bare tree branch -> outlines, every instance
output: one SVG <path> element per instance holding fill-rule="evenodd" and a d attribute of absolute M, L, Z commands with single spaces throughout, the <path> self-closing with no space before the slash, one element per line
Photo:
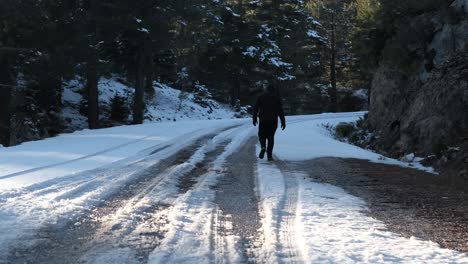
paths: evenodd
<path fill-rule="evenodd" d="M 13 85 L 0 84 L 0 87 L 13 88 L 17 88 L 17 86 Z"/>
<path fill-rule="evenodd" d="M 11 47 L 4 47 L 0 46 L 0 51 L 13 52 L 21 52 L 30 51 L 30 49 L 23 48 Z"/>

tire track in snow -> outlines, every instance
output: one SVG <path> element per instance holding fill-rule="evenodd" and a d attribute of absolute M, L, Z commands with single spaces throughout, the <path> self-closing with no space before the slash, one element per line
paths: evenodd
<path fill-rule="evenodd" d="M 307 263 L 309 260 L 307 254 L 303 248 L 306 241 L 304 240 L 301 219 L 298 217 L 300 189 L 299 185 L 300 177 L 305 176 L 292 165 L 292 163 L 279 160 L 275 162 L 284 177 L 286 189 L 285 193 L 282 216 L 283 224 L 281 231 L 281 236 L 286 242 L 284 245 L 289 257 L 283 262 L 290 263 Z"/>
<path fill-rule="evenodd" d="M 208 143 L 203 145 L 191 156 L 189 161 L 176 166 L 171 170 L 154 186 L 147 187 L 147 190 L 138 194 L 139 197 L 123 207 L 118 208 L 116 213 L 106 220 L 98 234 L 105 234 L 111 231 L 119 233 L 110 235 L 113 241 L 99 241 L 99 243 L 94 243 L 93 249 L 84 259 L 88 262 L 92 262 L 101 261 L 108 262 L 109 255 L 118 255 L 122 252 L 115 252 L 115 248 L 127 247 L 132 249 L 133 259 L 140 263 L 145 263 L 152 250 L 158 246 L 165 235 L 166 231 L 165 226 L 168 222 L 168 215 L 172 211 L 180 196 L 182 196 L 196 184 L 196 175 L 208 171 L 212 161 L 218 155 L 223 146 L 219 146 L 211 139 Z M 129 261 L 116 260 L 115 263 L 128 263 Z M 205 157 L 197 158 L 201 153 Z M 132 219 L 126 219 L 132 213 Z M 142 217 L 142 221 L 133 219 Z"/>
<path fill-rule="evenodd" d="M 296 214 L 298 198 L 298 184 L 296 176 L 284 170 L 285 164 L 279 160 L 276 163 L 283 174 L 286 188 L 285 193 L 280 203 L 279 224 L 279 238 L 281 242 L 278 250 L 284 254 L 280 256 L 285 263 L 301 263 L 304 261 L 299 252 L 296 237 L 297 233 L 296 226 Z"/>
<path fill-rule="evenodd" d="M 105 181 L 111 178 L 115 181 L 123 176 L 130 175 L 148 168 L 164 159 L 168 158 L 172 155 L 184 148 L 189 147 L 193 142 L 202 138 L 210 133 L 214 134 L 238 127 L 236 126 L 229 127 L 220 129 L 213 131 L 202 133 L 194 133 L 194 135 L 185 135 L 165 143 L 163 147 L 157 146 L 150 147 L 142 152 L 144 156 L 138 155 L 114 163 L 109 166 L 102 167 L 95 169 L 78 173 L 76 174 L 58 178 L 35 184 L 15 190 L 0 193 L 0 202 L 4 204 L 0 206 L 0 210 L 11 201 L 17 200 L 22 201 L 32 199 L 37 199 L 38 197 L 47 196 L 55 195 L 56 200 L 60 200 L 60 198 L 71 199 L 65 195 L 79 188 L 86 189 L 82 186 L 90 185 L 99 186 L 105 184 Z"/>
<path fill-rule="evenodd" d="M 35 195 L 39 195 L 41 192 L 45 194 L 58 192 L 58 188 L 63 189 L 70 185 L 75 185 L 82 182 L 87 182 L 91 179 L 100 178 L 109 174 L 115 174 L 127 170 L 135 170 L 134 166 L 146 162 L 153 163 L 157 162 L 157 158 L 165 158 L 173 154 L 183 148 L 188 146 L 194 141 L 210 133 L 218 133 L 239 126 L 238 124 L 233 126 L 225 126 L 213 129 L 199 129 L 162 143 L 152 146 L 142 150 L 133 156 L 122 159 L 104 166 L 89 170 L 79 172 L 75 174 L 66 175 L 30 185 L 10 190 L 0 191 L 0 202 L 4 202 L 9 199 L 16 198 L 20 196 L 29 195 L 36 191 Z M 44 167 L 33 168 L 34 171 L 40 171 L 47 168 L 58 167 L 61 165 L 48 165 Z M 33 172 L 18 173 L 18 178 Z M 75 162 L 76 161 L 65 161 L 70 163 Z M 85 158 L 81 156 L 80 160 Z M 101 154 L 106 153 L 104 150 Z M 118 147 L 121 148 L 128 145 Z M 150 165 L 145 166 L 149 167 Z"/>
<path fill-rule="evenodd" d="M 227 158 L 225 165 L 226 170 L 220 178 L 214 189 L 216 193 L 215 201 L 217 205 L 217 216 L 218 222 L 216 226 L 217 235 L 216 236 L 218 245 L 225 245 L 224 237 L 231 236 L 237 236 L 238 240 L 236 244 L 236 248 L 241 254 L 241 262 L 246 263 L 251 263 L 255 262 L 255 252 L 259 243 L 258 231 L 260 227 L 260 222 L 258 208 L 258 198 L 255 192 L 255 166 L 256 162 L 255 147 L 255 140 L 252 136 L 238 151 Z M 217 254 L 226 255 L 226 251 L 222 246 Z"/>
<path fill-rule="evenodd" d="M 22 175 L 40 171 L 64 165 L 87 159 L 116 150 L 120 149 L 127 146 L 138 143 L 147 139 L 157 136 L 156 134 L 147 136 L 137 139 L 133 140 L 96 152 L 86 155 L 81 156 L 81 157 L 65 161 L 44 166 L 37 167 L 17 172 L 1 176 L 0 175 L 0 180 L 14 177 Z M 162 146 L 161 148 L 166 148 L 169 146 Z M 159 150 L 155 150 L 156 153 Z"/>
<path fill-rule="evenodd" d="M 60 224 L 52 224 L 41 229 L 35 237 L 37 244 L 30 246 L 20 245 L 12 250 L 9 258 L 9 262 L 16 263 L 21 263 L 31 261 L 35 263 L 54 263 L 53 256 L 57 264 L 61 262 L 61 257 L 68 257 L 63 254 L 64 248 L 69 250 L 66 251 L 77 260 L 77 253 L 80 254 L 91 248 L 86 248 L 86 242 L 96 237 L 96 232 L 97 226 L 101 225 L 100 220 L 106 215 L 114 213 L 119 207 L 123 206 L 127 203 L 136 204 L 165 178 L 169 177 L 179 169 L 179 173 L 187 173 L 196 167 L 185 162 L 188 158 L 194 159 L 195 163 L 202 161 L 204 156 L 205 152 L 210 150 L 206 146 L 206 141 L 215 134 L 212 134 L 201 138 L 193 145 L 162 161 L 151 167 L 143 173 L 134 177 L 134 181 L 106 198 L 105 202 L 88 211 L 89 213 L 86 217 L 82 217 L 77 221 L 71 221 L 68 219 L 63 219 Z M 145 209 L 156 211 L 168 206 L 163 203 L 160 203 Z M 198 147 L 198 156 L 194 158 L 193 153 Z M 163 178 L 164 170 L 169 170 Z M 148 214 L 148 212 L 142 211 L 141 214 Z"/>
<path fill-rule="evenodd" d="M 200 263 L 212 263 L 229 262 L 236 263 L 240 261 L 240 254 L 235 247 L 237 241 L 235 236 L 225 236 L 219 226 L 218 211 L 215 202 L 215 192 L 213 188 L 217 183 L 218 178 L 224 174 L 224 163 L 227 158 L 251 137 L 253 130 L 243 126 L 229 135 L 229 133 L 219 139 L 228 142 L 223 151 L 216 159 L 213 163 L 214 166 L 205 174 L 199 177 L 198 181 L 191 190 L 178 198 L 169 216 L 169 220 L 166 227 L 168 231 L 160 246 L 150 255 L 149 261 L 153 263 L 179 263 L 183 262 Z"/>
<path fill-rule="evenodd" d="M 297 229 L 296 214 L 298 198 L 298 188 L 297 177 L 286 169 L 286 164 L 280 161 L 271 162 L 259 161 L 257 164 L 257 188 L 260 199 L 260 204 L 262 220 L 262 225 L 260 230 L 263 239 L 261 248 L 257 253 L 257 258 L 259 262 L 268 263 L 302 263 L 306 262 L 299 249 L 300 234 Z"/>

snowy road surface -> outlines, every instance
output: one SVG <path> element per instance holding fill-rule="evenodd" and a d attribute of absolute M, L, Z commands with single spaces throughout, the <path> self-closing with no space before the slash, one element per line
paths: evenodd
<path fill-rule="evenodd" d="M 357 158 L 403 166 L 407 165 L 332 139 L 323 125 L 357 120 L 363 113 L 345 113 L 294 117 L 288 118 L 288 130 L 278 133 L 276 149 L 277 161 L 269 162 L 256 160 L 255 129 L 249 120 L 226 120 L 149 124 L 80 132 L 0 150 L 0 263 L 357 263 L 468 263 L 468 255 L 459 252 L 442 248 L 436 243 L 415 238 L 407 238 L 387 230 L 384 224 L 366 214 L 367 206 L 364 201 L 335 186 L 319 183 L 307 175 L 306 168 L 290 166 L 290 162 L 325 157 Z"/>

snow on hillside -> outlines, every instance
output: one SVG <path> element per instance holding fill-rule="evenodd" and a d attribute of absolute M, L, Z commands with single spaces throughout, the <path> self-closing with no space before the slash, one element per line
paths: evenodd
<path fill-rule="evenodd" d="M 162 83 L 154 82 L 154 98 L 146 99 L 146 105 L 145 122 L 158 122 L 188 120 L 202 120 L 225 119 L 235 118 L 236 114 L 229 106 L 221 104 L 210 98 L 203 99 L 209 103 L 206 106 L 196 102 L 194 93 L 180 91 Z M 66 83 L 63 94 L 63 105 L 62 116 L 65 122 L 65 132 L 71 132 L 77 130 L 87 128 L 87 119 L 84 112 L 80 112 L 80 108 L 82 104 L 83 96 L 82 92 L 85 82 L 82 80 L 73 80 Z M 130 110 L 134 91 L 125 81 L 117 77 L 110 78 L 100 78 L 99 85 L 100 118 L 103 120 L 108 120 L 110 114 L 112 97 L 119 96 L 125 98 L 125 107 Z"/>
<path fill-rule="evenodd" d="M 225 105 L 220 104 L 212 99 L 208 99 L 210 107 L 205 107 L 195 102 L 195 97 L 193 93 L 187 93 L 187 98 L 181 101 L 180 97 L 181 91 L 160 83 L 155 83 L 156 96 L 148 107 L 147 118 L 151 118 L 155 121 L 165 121 L 188 120 L 200 120 L 223 119 L 234 118 L 234 113 L 232 109 Z"/>

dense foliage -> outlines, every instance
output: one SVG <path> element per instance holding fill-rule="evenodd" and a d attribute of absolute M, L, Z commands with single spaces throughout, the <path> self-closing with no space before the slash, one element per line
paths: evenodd
<path fill-rule="evenodd" d="M 61 101 L 64 83 L 68 80 L 81 79 L 86 100 L 83 104 L 90 128 L 100 128 L 98 80 L 101 76 L 117 75 L 134 85 L 135 91 L 132 113 L 134 124 L 144 121 L 145 98 L 156 96 L 152 87 L 154 79 L 191 92 L 201 85 L 209 90 L 215 99 L 225 103 L 246 105 L 251 104 L 266 85 L 273 84 L 284 99 L 286 111 L 290 114 L 354 110 L 355 106 L 340 103 L 341 97 L 348 98 L 353 88 L 366 88 L 366 83 L 357 64 L 356 45 L 352 45 L 357 36 L 366 36 L 369 26 L 368 21 L 374 19 L 373 0 L 325 0 L 319 1 L 285 0 L 281 1 L 241 0 L 131 0 L 79 0 L 44 1 L 22 0 L 1 0 L 0 5 L 0 78 L 2 105 L 0 112 L 0 127 L 1 143 L 8 146 L 11 134 L 32 133 L 40 137 L 53 135 L 61 131 Z M 341 87 L 345 95 L 339 97 Z"/>

